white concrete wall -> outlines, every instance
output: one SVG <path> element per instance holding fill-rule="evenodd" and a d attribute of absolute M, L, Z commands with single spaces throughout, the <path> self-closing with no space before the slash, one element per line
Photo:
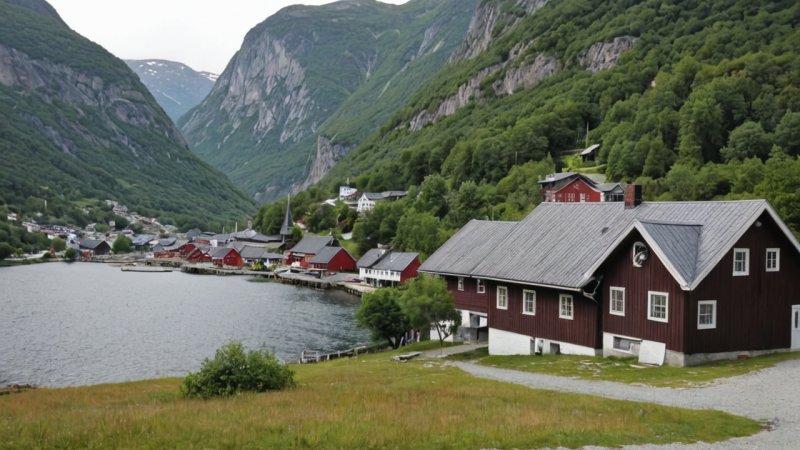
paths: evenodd
<path fill-rule="evenodd" d="M 501 330 L 489 327 L 489 332 L 488 347 L 490 355 L 527 355 L 531 354 L 531 340 L 530 336 L 523 335 L 511 332 Z"/>

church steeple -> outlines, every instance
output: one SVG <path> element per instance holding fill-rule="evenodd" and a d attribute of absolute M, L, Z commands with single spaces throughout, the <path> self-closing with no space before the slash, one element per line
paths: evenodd
<path fill-rule="evenodd" d="M 291 195 L 287 194 L 287 203 L 285 215 L 283 223 L 280 230 L 280 234 L 282 238 L 282 242 L 286 243 L 287 237 L 291 237 L 292 233 L 293 220 L 291 212 L 290 203 L 290 196 Z"/>

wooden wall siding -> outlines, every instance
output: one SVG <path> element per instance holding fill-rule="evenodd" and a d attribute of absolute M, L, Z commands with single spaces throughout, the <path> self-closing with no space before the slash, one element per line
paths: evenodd
<path fill-rule="evenodd" d="M 449 291 L 453 294 L 456 309 L 487 313 L 488 309 L 487 305 L 490 298 L 490 293 L 487 285 L 485 293 L 481 294 L 477 293 L 475 279 L 464 277 L 464 291 L 458 291 L 458 286 L 457 277 L 451 277 L 446 277 Z"/>
<path fill-rule="evenodd" d="M 602 342 L 598 319 L 598 305 L 577 292 L 564 291 L 489 281 L 487 285 L 488 303 L 488 319 L 490 327 L 534 337 L 556 340 L 597 349 L 602 347 Z M 559 318 L 559 296 L 562 292 L 573 296 L 573 320 Z M 525 289 L 536 290 L 536 312 L 534 316 L 522 314 L 522 294 Z M 508 287 L 508 310 L 496 309 L 496 294 L 498 285 Z"/>
<path fill-rule="evenodd" d="M 555 200 L 557 202 L 580 202 L 580 193 L 584 194 L 584 202 L 600 202 L 602 199 L 602 193 L 591 187 L 583 180 L 577 177 L 576 179 L 554 192 Z"/>
<path fill-rule="evenodd" d="M 684 292 L 652 250 L 648 259 L 640 269 L 632 265 L 632 247 L 635 241 L 645 242 L 635 230 L 607 260 L 598 272 L 604 276 L 601 286 L 602 300 L 603 327 L 605 332 L 664 343 L 669 350 L 684 352 Z M 668 323 L 648 320 L 648 290 L 669 293 L 668 306 Z M 610 286 L 625 287 L 625 316 L 620 316 L 609 314 Z"/>
<path fill-rule="evenodd" d="M 401 283 L 409 279 L 417 276 L 419 266 L 421 265 L 419 258 L 415 258 L 403 271 L 400 278 Z"/>
<path fill-rule="evenodd" d="M 791 345 L 790 327 L 791 305 L 800 303 L 800 258 L 792 245 L 767 213 L 760 218 L 761 227 L 752 226 L 733 247 L 750 249 L 749 275 L 733 277 L 733 251 L 728 252 L 719 264 L 688 298 L 686 323 L 687 353 L 700 353 L 787 348 Z M 697 304 L 698 300 L 717 300 L 716 329 L 697 330 Z M 766 248 L 780 247 L 780 272 L 766 272 Z"/>

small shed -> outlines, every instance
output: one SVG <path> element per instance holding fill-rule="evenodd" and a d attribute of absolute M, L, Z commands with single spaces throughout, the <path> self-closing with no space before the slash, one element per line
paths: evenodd
<path fill-rule="evenodd" d="M 583 162 L 595 161 L 601 144 L 593 144 L 582 151 L 580 154 Z"/>

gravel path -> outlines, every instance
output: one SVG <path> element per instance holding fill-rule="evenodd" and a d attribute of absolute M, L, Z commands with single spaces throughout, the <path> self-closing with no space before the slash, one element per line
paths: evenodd
<path fill-rule="evenodd" d="M 647 387 L 604 381 L 583 380 L 488 367 L 470 363 L 456 362 L 452 364 L 473 375 L 479 377 L 518 384 L 534 388 L 586 394 L 616 399 L 653 403 L 669 406 L 697 409 L 714 409 L 769 422 L 771 431 L 765 431 L 749 437 L 738 438 L 716 444 L 700 443 L 685 445 L 675 444 L 664 446 L 636 446 L 636 448 L 727 449 L 800 449 L 800 360 L 791 360 L 764 370 L 737 377 L 721 379 L 705 387 L 680 389 Z"/>

